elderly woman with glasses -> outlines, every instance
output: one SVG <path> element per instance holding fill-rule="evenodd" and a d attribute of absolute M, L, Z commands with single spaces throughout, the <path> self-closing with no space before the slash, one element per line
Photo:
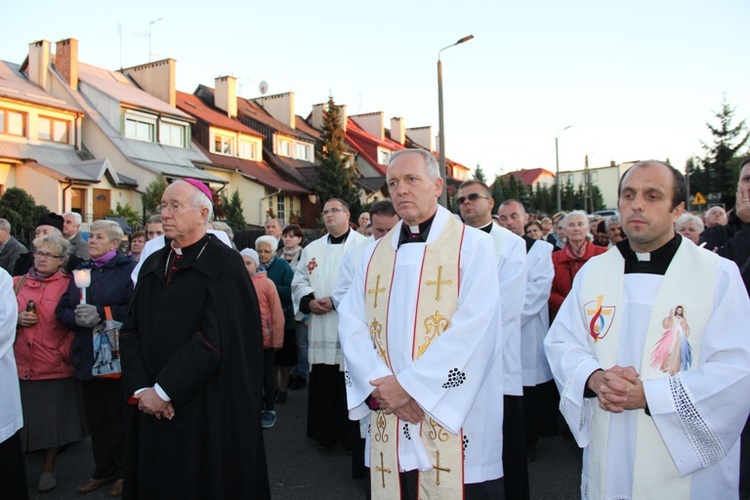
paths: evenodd
<path fill-rule="evenodd" d="M 71 359 L 71 345 L 74 333 L 58 321 L 55 314 L 55 308 L 69 285 L 69 276 L 63 273 L 62 269 L 67 260 L 70 247 L 69 241 L 59 235 L 49 234 L 33 240 L 34 262 L 27 274 L 13 278 L 19 314 L 14 349 L 20 383 L 24 422 L 21 432 L 23 452 L 43 451 L 43 458 L 37 491 L 43 493 L 56 488 L 55 462 L 59 447 L 82 439 L 86 433 L 79 385 L 73 377 L 74 371 Z"/>
<path fill-rule="evenodd" d="M 75 282 L 71 281 L 67 291 L 62 297 L 56 311 L 58 319 L 67 327 L 75 331 L 72 348 L 75 376 L 80 380 L 86 416 L 91 434 L 94 459 L 96 468 L 90 479 L 76 488 L 79 494 L 91 492 L 114 480 L 110 496 L 121 496 L 125 446 L 124 431 L 124 396 L 121 378 L 97 378 L 93 372 L 95 358 L 93 336 L 93 328 L 106 319 L 106 309 L 110 312 L 113 319 L 120 322 L 125 320 L 129 303 L 133 293 L 133 283 L 130 276 L 135 266 L 135 260 L 117 251 L 124 232 L 114 221 L 100 220 L 90 225 L 89 248 L 90 260 L 79 266 L 90 270 L 91 283 L 87 290 L 85 304 L 81 299 L 81 293 Z M 116 345 L 111 350 L 113 359 L 120 354 Z"/>
<path fill-rule="evenodd" d="M 278 242 L 273 236 L 263 235 L 256 239 L 255 248 L 258 253 L 260 262 L 259 271 L 265 270 L 269 279 L 275 283 L 285 318 L 283 347 L 275 353 L 274 361 L 275 371 L 274 380 L 278 382 L 276 398 L 276 403 L 284 403 L 287 397 L 288 385 L 291 369 L 297 362 L 295 324 L 291 293 L 291 284 L 295 273 L 285 259 L 275 257 Z"/>

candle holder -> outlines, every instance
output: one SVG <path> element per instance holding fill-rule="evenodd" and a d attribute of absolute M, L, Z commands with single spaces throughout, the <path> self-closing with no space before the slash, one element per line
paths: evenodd
<path fill-rule="evenodd" d="M 91 281 L 91 269 L 87 268 L 72 271 L 74 278 L 75 283 L 78 288 L 81 289 L 81 299 L 80 303 L 86 304 L 86 288 L 90 287 Z"/>

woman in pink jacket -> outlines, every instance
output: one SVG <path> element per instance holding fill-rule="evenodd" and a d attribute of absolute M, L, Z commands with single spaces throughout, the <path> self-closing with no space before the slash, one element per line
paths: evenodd
<path fill-rule="evenodd" d="M 274 407 L 275 402 L 274 353 L 283 346 L 285 318 L 276 286 L 267 276 L 265 271 L 258 272 L 258 267 L 260 263 L 258 254 L 255 250 L 247 248 L 240 252 L 257 294 L 261 314 L 264 354 L 264 409 L 261 416 L 261 423 L 263 428 L 272 428 L 276 421 L 276 413 Z"/>
<path fill-rule="evenodd" d="M 13 277 L 19 313 L 16 339 L 14 349 L 20 383 L 24 423 L 21 435 L 24 452 L 45 451 L 38 486 L 39 493 L 49 491 L 56 487 L 55 460 L 59 447 L 81 439 L 86 435 L 78 383 L 73 377 L 73 367 L 71 361 L 71 344 L 74 334 L 57 321 L 55 310 L 61 296 L 68 289 L 69 277 L 61 271 L 67 259 L 70 246 L 69 242 L 60 236 L 49 234 L 34 240 L 34 264 L 26 275 Z"/>

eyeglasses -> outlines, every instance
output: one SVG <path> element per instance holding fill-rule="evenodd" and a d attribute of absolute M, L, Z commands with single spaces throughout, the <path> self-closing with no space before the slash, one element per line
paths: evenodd
<path fill-rule="evenodd" d="M 38 251 L 34 251 L 33 254 L 36 257 L 46 259 L 48 260 L 53 259 L 60 259 L 65 257 L 66 256 L 56 255 L 52 254 Z"/>
<path fill-rule="evenodd" d="M 176 203 L 172 202 L 173 203 L 163 203 L 155 207 L 160 214 L 167 210 L 172 213 L 176 213 L 181 211 L 187 208 L 193 209 L 197 207 L 191 206 L 180 205 Z"/>
<path fill-rule="evenodd" d="M 322 215 L 325 216 L 329 214 L 334 214 L 334 215 L 341 212 L 346 212 L 346 210 L 337 208 L 330 208 L 332 209 L 322 211 Z"/>
<path fill-rule="evenodd" d="M 467 199 L 470 201 L 474 202 L 478 200 L 480 198 L 489 200 L 491 198 L 487 196 L 477 193 L 471 193 L 470 195 L 458 197 L 456 201 L 457 201 L 458 205 L 462 205 Z"/>

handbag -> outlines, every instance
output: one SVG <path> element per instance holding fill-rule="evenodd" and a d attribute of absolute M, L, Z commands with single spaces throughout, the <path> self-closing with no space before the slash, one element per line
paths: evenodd
<path fill-rule="evenodd" d="M 113 319 L 110 306 L 104 306 L 105 319 L 93 328 L 92 333 L 92 338 L 94 354 L 94 363 L 92 367 L 92 376 L 96 378 L 111 378 L 116 379 L 122 376 L 121 370 L 119 344 L 119 334 L 122 323 Z"/>

